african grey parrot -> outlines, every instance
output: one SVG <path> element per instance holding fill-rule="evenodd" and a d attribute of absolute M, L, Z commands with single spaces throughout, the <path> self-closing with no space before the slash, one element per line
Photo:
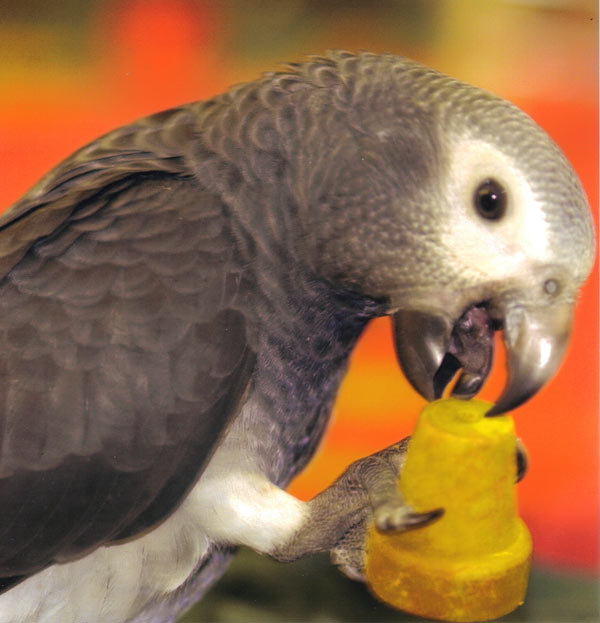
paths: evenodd
<path fill-rule="evenodd" d="M 428 401 L 440 396 L 458 369 L 463 370 L 452 392 L 466 399 L 479 391 L 491 367 L 494 331 L 502 329 L 508 355 L 508 383 L 491 415 L 520 405 L 555 373 L 566 347 L 576 295 L 593 264 L 594 238 L 589 208 L 578 179 L 557 146 L 530 118 L 505 101 L 402 57 L 334 51 L 237 87 L 223 95 L 156 114 L 116 130 L 86 146 L 49 173 L 0 219 L 0 433 L 0 623 L 171 621 L 193 603 L 223 571 L 236 545 L 245 545 L 283 561 L 326 550 L 348 575 L 359 578 L 365 524 L 372 516 L 381 529 L 404 529 L 435 520 L 441 510 L 418 514 L 405 505 L 394 487 L 406 442 L 354 463 L 337 482 L 307 504 L 282 490 L 307 463 L 320 440 L 351 351 L 367 322 L 376 316 L 391 315 L 399 361 L 409 381 Z"/>

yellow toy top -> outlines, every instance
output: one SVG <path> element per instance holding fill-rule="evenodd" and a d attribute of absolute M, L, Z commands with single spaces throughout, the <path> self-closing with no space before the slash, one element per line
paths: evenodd
<path fill-rule="evenodd" d="M 366 572 L 370 588 L 379 597 L 391 605 L 420 616 L 448 621 L 467 622 L 490 620 L 508 613 L 523 602 L 527 586 L 532 548 L 529 532 L 517 514 L 515 489 L 516 471 L 516 440 L 512 418 L 507 415 L 492 417 L 485 416 L 491 405 L 483 401 L 444 399 L 429 404 L 423 411 L 411 440 L 399 482 L 399 488 L 406 502 L 420 513 L 443 507 L 443 517 L 428 526 L 401 533 L 381 533 L 372 527 L 367 545 Z"/>

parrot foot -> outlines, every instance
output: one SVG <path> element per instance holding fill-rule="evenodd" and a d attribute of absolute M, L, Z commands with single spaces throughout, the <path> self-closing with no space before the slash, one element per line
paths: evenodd
<path fill-rule="evenodd" d="M 364 581 L 363 571 L 365 546 L 369 527 L 373 522 L 380 532 L 406 531 L 428 525 L 441 517 L 445 511 L 439 508 L 419 513 L 405 502 L 397 487 L 398 475 L 404 464 L 409 437 L 402 441 L 374 454 L 356 461 L 329 487 L 308 502 L 308 514 L 303 524 L 288 542 L 269 552 L 273 557 L 282 562 L 288 562 L 309 554 L 326 551 L 330 552 L 332 563 L 353 580 Z M 521 479 L 525 473 L 527 464 L 527 454 L 524 446 L 519 439 L 516 452 L 517 480 Z"/>
<path fill-rule="evenodd" d="M 402 469 L 409 438 L 352 464 L 338 482 L 342 484 L 345 480 L 359 483 L 363 491 L 365 506 L 360 520 L 350 528 L 330 551 L 331 560 L 343 573 L 353 580 L 364 581 L 364 550 L 369 526 L 373 521 L 377 529 L 383 532 L 402 531 L 408 530 L 426 525 L 438 519 L 443 513 L 443 509 L 437 509 L 420 514 L 405 502 L 397 488 L 398 473 Z"/>
<path fill-rule="evenodd" d="M 364 573 L 364 560 L 365 554 L 364 550 L 365 538 L 366 536 L 363 524 L 357 524 L 350 529 L 330 552 L 330 558 L 332 563 L 343 573 L 352 580 L 362 582 L 366 581 Z"/>
<path fill-rule="evenodd" d="M 358 524 L 349 529 L 330 553 L 331 562 L 341 570 L 346 576 L 355 581 L 365 582 L 364 569 L 365 545 L 368 522 Z M 443 509 L 437 509 L 428 513 L 418 513 L 402 502 L 402 505 L 388 504 L 373 510 L 373 519 L 378 530 L 384 532 L 408 530 L 426 525 L 438 519 L 443 513 Z"/>
<path fill-rule="evenodd" d="M 424 513 L 418 513 L 405 503 L 397 488 L 398 474 L 402 467 L 409 439 L 408 438 L 381 451 L 352 463 L 338 480 L 308 503 L 309 513 L 306 521 L 289 542 L 270 554 L 280 561 L 290 561 L 305 555 L 322 551 L 329 551 L 334 564 L 352 579 L 361 580 L 363 576 L 363 560 L 368 528 L 373 520 L 380 531 L 402 531 L 425 525 L 437 519 L 444 512 L 440 509 Z"/>

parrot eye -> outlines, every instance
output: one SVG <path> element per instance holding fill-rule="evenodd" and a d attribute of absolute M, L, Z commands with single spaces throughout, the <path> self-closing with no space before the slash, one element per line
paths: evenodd
<path fill-rule="evenodd" d="M 475 207 L 479 215 L 488 220 L 499 220 L 505 214 L 507 200 L 506 191 L 502 185 L 493 179 L 485 179 L 477 188 L 474 195 L 474 201 Z"/>

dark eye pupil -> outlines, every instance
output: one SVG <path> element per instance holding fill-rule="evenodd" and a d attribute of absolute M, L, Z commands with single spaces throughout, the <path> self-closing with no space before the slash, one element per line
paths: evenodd
<path fill-rule="evenodd" d="M 498 220 L 504 215 L 506 208 L 506 192 L 502 185 L 492 179 L 488 179 L 481 183 L 477 188 L 475 192 L 474 201 L 477 212 L 484 218 L 490 220 Z"/>

